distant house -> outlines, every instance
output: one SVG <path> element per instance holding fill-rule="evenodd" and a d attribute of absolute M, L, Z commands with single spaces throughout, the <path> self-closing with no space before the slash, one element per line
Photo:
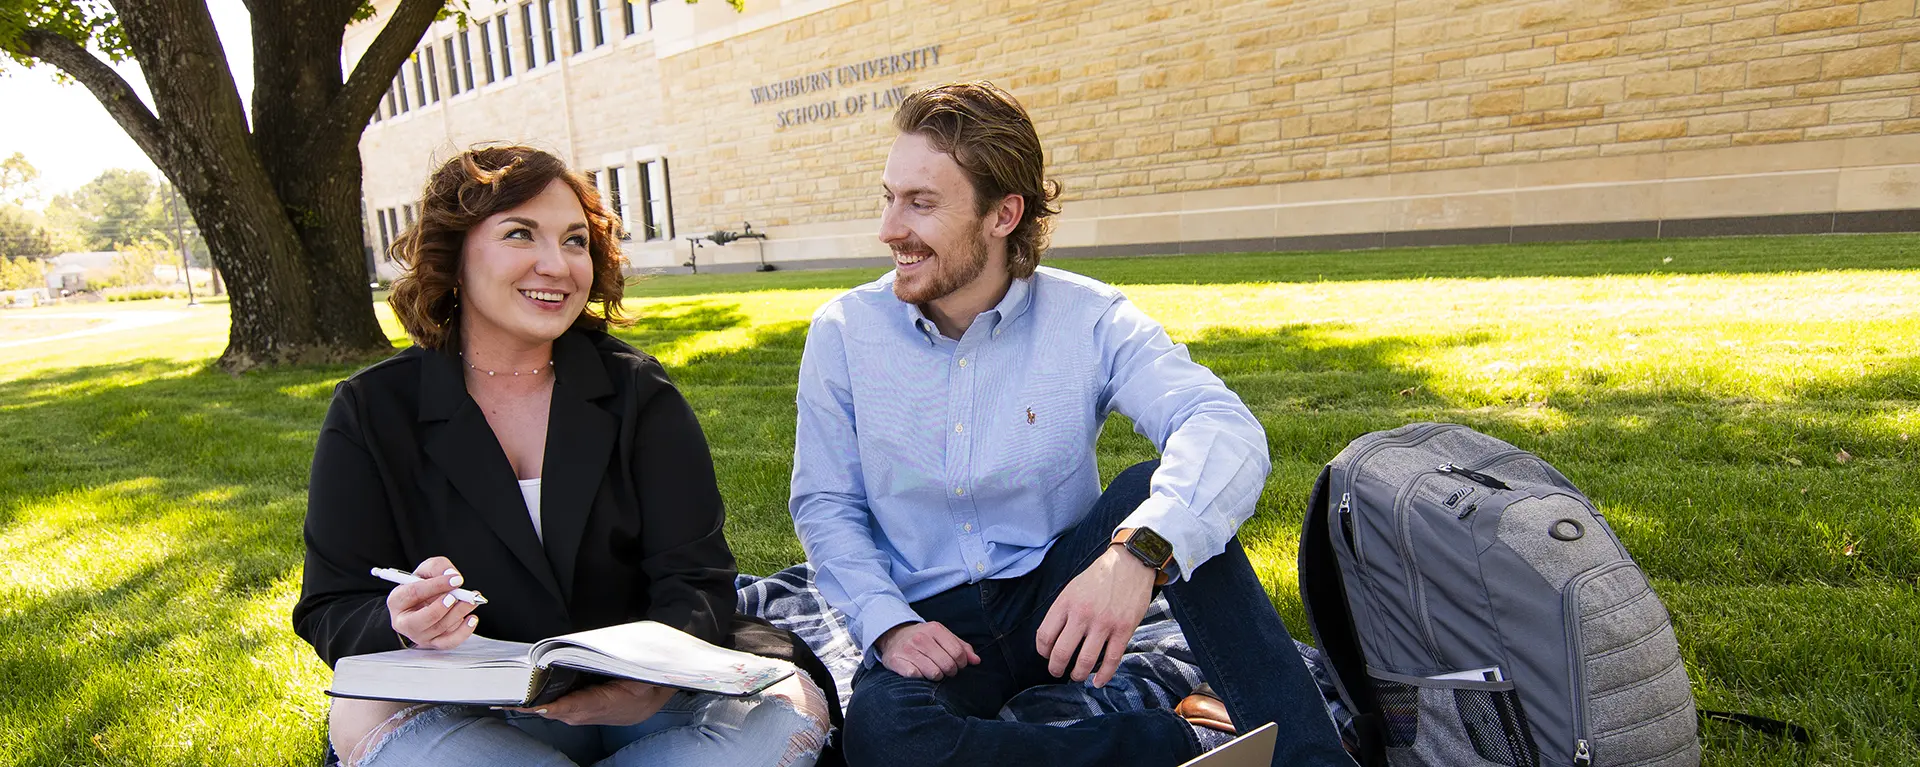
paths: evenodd
<path fill-rule="evenodd" d="M 119 254 L 113 251 L 71 252 L 61 254 L 49 260 L 51 267 L 47 274 L 46 279 L 48 289 L 57 295 L 61 291 L 75 292 L 89 289 L 90 284 L 97 285 L 110 276 L 117 267 L 116 260 Z"/>

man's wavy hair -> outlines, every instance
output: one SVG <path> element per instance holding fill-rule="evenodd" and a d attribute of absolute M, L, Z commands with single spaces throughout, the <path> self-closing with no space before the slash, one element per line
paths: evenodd
<path fill-rule="evenodd" d="M 950 155 L 970 178 L 975 194 L 976 214 L 984 216 L 1010 193 L 1024 198 L 1023 216 L 1007 238 L 1008 270 L 1014 279 L 1032 275 L 1047 247 L 1054 216 L 1060 212 L 1055 203 L 1063 190 L 1059 182 L 1045 178 L 1042 146 L 1028 113 L 1010 93 L 987 81 L 948 84 L 909 95 L 895 114 L 894 125 L 902 134 L 921 134 L 939 151 Z"/>
<path fill-rule="evenodd" d="M 416 346 L 442 351 L 452 350 L 459 343 L 461 310 L 457 287 L 464 242 L 469 231 L 487 219 L 531 200 L 557 180 L 566 184 L 578 198 L 586 216 L 593 277 L 587 305 L 573 326 L 598 330 L 626 322 L 621 312 L 624 281 L 616 220 L 607 213 L 593 184 L 548 152 L 531 147 L 514 145 L 474 147 L 443 163 L 428 179 L 419 204 L 419 222 L 400 234 L 389 254 L 407 269 L 393 283 L 389 303 Z"/>

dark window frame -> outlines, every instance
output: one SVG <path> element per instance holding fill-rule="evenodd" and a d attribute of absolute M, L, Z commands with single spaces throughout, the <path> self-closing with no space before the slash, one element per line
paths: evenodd
<path fill-rule="evenodd" d="M 490 28 L 490 20 L 482 19 L 477 22 L 478 26 L 485 84 L 491 84 L 496 82 L 496 70 L 493 53 L 492 32 Z"/>
<path fill-rule="evenodd" d="M 545 63 L 552 64 L 558 60 L 557 44 L 558 40 L 557 31 L 554 26 L 554 0 L 540 0 L 539 4 L 542 27 L 542 32 Z"/>
<path fill-rule="evenodd" d="M 500 51 L 501 79 L 505 79 L 513 75 L 512 52 L 509 41 L 508 18 L 510 14 L 508 11 L 503 11 L 495 17 L 497 37 Z"/>
<path fill-rule="evenodd" d="M 629 215 L 624 204 L 621 185 L 621 177 L 625 166 L 617 166 L 606 169 L 607 187 L 607 201 L 612 213 L 620 225 L 620 240 L 629 242 L 632 238 L 629 222 Z"/>
<path fill-rule="evenodd" d="M 578 55 L 586 50 L 584 43 L 581 8 L 582 0 L 565 0 L 565 16 L 571 35 L 571 55 Z"/>
<path fill-rule="evenodd" d="M 375 261 L 383 261 L 390 260 L 391 239 L 388 221 L 385 210 L 377 210 L 375 217 L 377 221 L 380 247 L 379 256 Z"/>
<path fill-rule="evenodd" d="M 646 241 L 669 241 L 673 235 L 672 208 L 670 194 L 670 168 L 664 156 L 636 164 L 643 203 L 642 220 Z M 653 180 L 650 166 L 657 163 L 660 168 L 658 190 Z"/>
<path fill-rule="evenodd" d="M 463 27 L 456 32 L 460 43 L 461 67 L 464 90 L 471 91 L 475 88 L 473 73 L 470 30 Z"/>
<path fill-rule="evenodd" d="M 538 66 L 538 55 L 535 43 L 534 13 L 533 2 L 523 2 L 520 7 L 521 11 L 523 36 L 526 47 L 525 56 L 525 69 L 531 71 Z"/>
<path fill-rule="evenodd" d="M 419 53 L 416 51 L 412 58 L 412 66 L 414 78 L 415 94 L 415 102 L 418 107 L 423 108 L 428 104 L 426 87 Z"/>
<path fill-rule="evenodd" d="M 444 37 L 442 42 L 445 56 L 448 89 L 447 98 L 452 98 L 462 92 L 456 56 L 454 39 L 452 36 Z"/>

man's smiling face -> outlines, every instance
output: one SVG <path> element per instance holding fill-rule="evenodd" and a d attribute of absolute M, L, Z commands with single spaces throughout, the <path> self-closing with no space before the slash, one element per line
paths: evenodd
<path fill-rule="evenodd" d="M 894 292 L 901 301 L 922 305 L 944 297 L 980 279 L 992 261 L 998 260 L 1000 270 L 1005 271 L 1004 254 L 992 254 L 988 239 L 990 219 L 979 212 L 974 189 L 965 172 L 949 154 L 940 151 L 923 135 L 912 133 L 900 135 L 891 151 L 882 176 L 885 204 L 878 238 L 892 248 L 896 270 Z"/>

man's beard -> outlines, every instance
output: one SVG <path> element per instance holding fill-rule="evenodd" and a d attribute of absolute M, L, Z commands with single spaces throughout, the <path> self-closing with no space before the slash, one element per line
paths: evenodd
<path fill-rule="evenodd" d="M 932 274 L 916 280 L 912 287 L 896 277 L 893 287 L 896 297 L 909 304 L 926 304 L 944 297 L 969 284 L 982 274 L 988 263 L 988 247 L 984 236 L 975 227 L 971 237 L 964 239 L 951 253 L 933 253 L 934 269 Z M 895 249 L 905 251 L 932 252 L 917 238 L 908 241 Z"/>

